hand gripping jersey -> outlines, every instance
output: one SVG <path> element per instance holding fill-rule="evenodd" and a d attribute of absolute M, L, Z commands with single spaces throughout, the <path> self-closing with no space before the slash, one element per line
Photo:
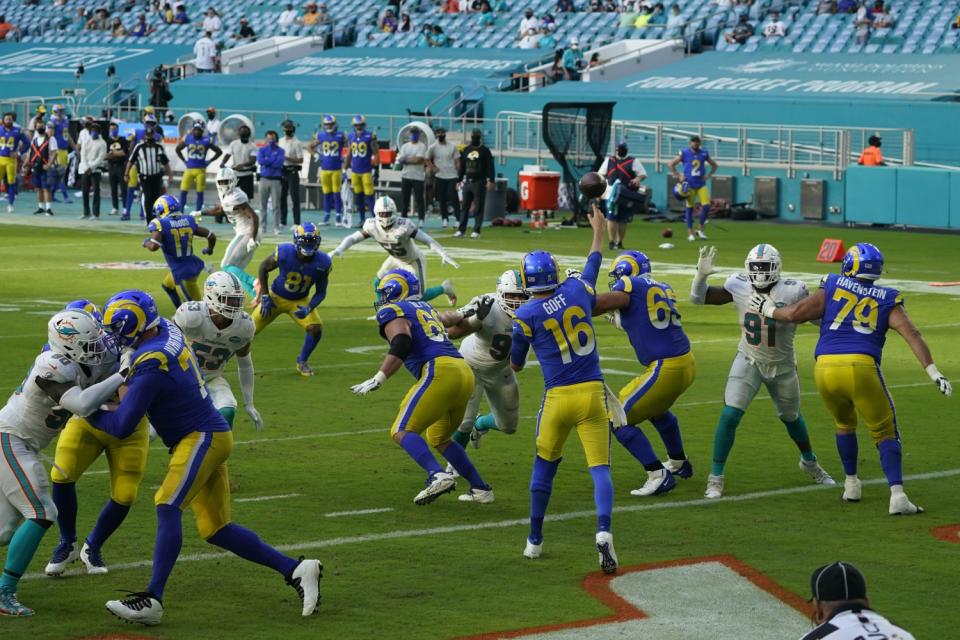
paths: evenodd
<path fill-rule="evenodd" d="M 245 192 L 237 186 L 220 199 L 222 204 L 225 200 L 236 204 L 228 208 L 224 205 L 224 213 L 230 223 L 234 225 L 236 235 L 240 235 L 252 237 L 253 233 L 253 220 L 252 216 L 257 214 L 245 208 L 241 209 L 238 205 L 249 204 L 249 200 Z"/>
<path fill-rule="evenodd" d="M 685 148 L 680 153 L 682 162 L 684 166 L 684 178 L 688 185 L 692 189 L 697 189 L 705 186 L 705 166 L 709 158 L 709 154 L 703 147 L 696 152 L 689 148 Z"/>
<path fill-rule="evenodd" d="M 329 255 L 319 250 L 305 263 L 299 260 L 296 246 L 292 243 L 285 243 L 278 245 L 274 257 L 279 266 L 279 274 L 272 282 L 270 286 L 272 293 L 287 300 L 299 300 L 307 296 L 314 284 L 327 278 L 332 266 L 332 262 Z"/>
<path fill-rule="evenodd" d="M 603 381 L 600 368 L 595 336 L 591 320 L 592 311 L 596 304 L 596 295 L 592 285 L 578 278 L 567 278 L 548 298 L 532 298 L 517 310 L 513 331 L 513 342 L 511 360 L 517 363 L 523 362 L 528 348 L 532 345 L 543 373 L 546 389 L 592 381 Z"/>
<path fill-rule="evenodd" d="M 751 363 L 776 367 L 782 364 L 791 369 L 795 367 L 796 361 L 794 349 L 794 341 L 797 325 L 791 323 L 779 322 L 752 312 L 748 310 L 748 302 L 754 290 L 746 274 L 741 273 L 729 276 L 723 287 L 731 294 L 738 311 L 740 326 L 742 334 L 738 349 Z M 801 281 L 789 279 L 780 279 L 767 293 L 779 307 L 788 306 L 805 298 L 809 295 L 805 284 Z M 776 375 L 781 371 L 772 371 L 769 375 Z"/>
<path fill-rule="evenodd" d="M 380 308 L 376 316 L 381 336 L 385 338 L 384 326 L 398 317 L 409 322 L 412 341 L 411 351 L 403 363 L 415 378 L 419 378 L 423 366 L 430 360 L 444 356 L 460 359 L 462 357 L 448 337 L 438 312 L 427 302 L 404 300 L 395 303 L 387 304 Z"/>
<path fill-rule="evenodd" d="M 363 222 L 362 232 L 372 238 L 386 250 L 392 256 L 402 261 L 411 263 L 424 256 L 413 241 L 418 231 L 414 222 L 407 218 L 398 218 L 393 226 L 388 229 L 383 229 L 375 218 L 370 218 Z"/>
<path fill-rule="evenodd" d="M 353 173 L 358 174 L 370 173 L 372 170 L 372 144 L 373 134 L 368 131 L 364 131 L 358 134 L 355 130 L 348 134 L 349 151 L 351 159 L 350 167 Z"/>
<path fill-rule="evenodd" d="M 629 295 L 630 301 L 628 308 L 620 310 L 621 324 L 634 349 L 639 362 L 645 366 L 656 360 L 680 356 L 690 351 L 690 343 L 681 326 L 679 313 L 676 308 L 676 296 L 670 286 L 646 276 L 633 277 L 623 276 L 612 287 L 612 291 L 621 291 Z"/>
<path fill-rule="evenodd" d="M 191 132 L 184 137 L 185 149 L 186 167 L 189 169 L 203 169 L 207 167 L 207 153 L 212 143 L 208 134 L 197 138 Z"/>
<path fill-rule="evenodd" d="M 494 303 L 478 331 L 467 336 L 461 343 L 460 352 L 471 367 L 490 368 L 503 368 L 508 366 L 512 342 L 512 336 L 513 318 L 504 311 L 500 304 Z M 475 309 L 481 298 L 476 296 L 461 310 Z M 487 295 L 494 298 L 496 293 L 492 293 Z"/>
<path fill-rule="evenodd" d="M 188 280 L 197 276 L 205 267 L 203 260 L 193 254 L 192 240 L 198 225 L 194 216 L 171 215 L 160 218 L 154 218 L 148 225 L 149 232 L 161 232 L 161 248 L 170 270 L 176 281 Z"/>
<path fill-rule="evenodd" d="M 347 139 L 344 132 L 338 130 L 333 132 L 321 131 L 317 134 L 317 139 L 318 143 L 317 148 L 320 152 L 320 169 L 327 171 L 341 171 L 343 167 L 342 150 L 347 147 Z"/>
<path fill-rule="evenodd" d="M 192 301 L 182 305 L 177 309 L 174 320 L 181 329 L 195 356 L 202 375 L 207 380 L 223 375 L 226 363 L 233 355 L 251 342 L 255 332 L 254 320 L 244 311 L 222 330 L 213 323 L 206 302 Z"/>
<path fill-rule="evenodd" d="M 828 274 L 820 284 L 825 293 L 825 306 L 820 328 L 820 336 L 814 355 L 860 354 L 872 356 L 879 364 L 889 324 L 889 315 L 897 305 L 903 305 L 903 299 L 898 290 L 878 285 L 874 283 L 836 274 Z"/>

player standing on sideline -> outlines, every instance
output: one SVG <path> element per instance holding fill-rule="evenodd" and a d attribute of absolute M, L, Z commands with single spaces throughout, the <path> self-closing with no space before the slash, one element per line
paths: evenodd
<path fill-rule="evenodd" d="M 360 216 L 360 226 L 363 226 L 366 210 L 374 211 L 374 181 L 373 177 L 374 167 L 379 166 L 379 150 L 376 135 L 366 130 L 366 121 L 364 115 L 357 115 L 352 119 L 353 131 L 348 134 L 347 139 L 349 147 L 349 154 L 344 158 L 343 169 L 351 169 L 351 184 L 354 195 L 356 208 Z"/>
<path fill-rule="evenodd" d="M 126 372 L 113 374 L 103 381 L 95 384 L 91 369 L 99 366 L 115 343 L 107 338 L 100 323 L 84 311 L 70 310 L 56 313 L 47 324 L 49 351 L 42 352 L 35 360 L 29 374 L 0 411 L 0 446 L 3 462 L 0 466 L 0 544 L 9 544 L 0 583 L 0 615 L 29 616 L 35 612 L 21 604 L 16 597 L 17 588 L 44 535 L 57 518 L 57 510 L 50 497 L 48 476 L 40 460 L 39 454 L 62 429 L 71 415 L 89 416 L 121 386 Z"/>
<path fill-rule="evenodd" d="M 707 182 L 717 170 L 718 166 L 706 150 L 701 148 L 701 139 L 695 135 L 690 138 L 690 147 L 680 151 L 677 157 L 669 163 L 668 167 L 678 181 L 682 181 L 688 187 L 686 198 L 685 220 L 688 231 L 688 241 L 693 241 L 698 238 L 703 240 L 708 239 L 703 230 L 706 223 L 711 201 L 709 189 Z M 699 226 L 695 234 L 693 227 L 693 210 L 696 200 L 700 203 Z M 677 171 L 676 166 L 682 162 L 684 169 L 683 176 Z M 707 163 L 710 167 L 710 171 L 704 175 L 704 167 Z"/>
<path fill-rule="evenodd" d="M 343 205 L 341 195 L 341 182 L 344 169 L 344 164 L 342 156 L 343 150 L 349 148 L 346 134 L 338 129 L 335 115 L 323 115 L 322 130 L 316 134 L 316 138 L 307 145 L 310 153 L 314 153 L 320 147 L 320 180 L 324 200 L 323 204 L 324 216 L 322 224 L 327 226 L 330 222 L 331 212 L 336 212 L 335 223 L 338 227 L 342 223 Z"/>
<path fill-rule="evenodd" d="M 598 518 L 595 541 L 601 568 L 606 573 L 616 573 L 618 563 L 613 544 L 611 525 L 614 491 L 610 473 L 610 431 L 603 379 L 591 317 L 596 301 L 594 287 L 601 268 L 604 216 L 595 205 L 588 217 L 593 229 L 592 244 L 582 275 L 560 283 L 557 262 L 552 255 L 544 251 L 532 251 L 522 258 L 520 271 L 524 290 L 531 294 L 531 299 L 517 310 L 514 323 L 510 361 L 514 371 L 523 370 L 529 349 L 533 347 L 544 376 L 545 392 L 537 422 L 536 453 L 530 486 L 531 496 L 530 531 L 523 554 L 530 559 L 540 558 L 542 552 L 544 519 L 565 441 L 572 430 L 576 430 L 583 446 L 594 487 L 594 496 Z"/>
<path fill-rule="evenodd" d="M 390 345 L 390 350 L 374 377 L 351 387 L 352 392 L 362 396 L 378 389 L 404 365 L 418 381 L 408 390 L 391 429 L 391 437 L 427 472 L 426 487 L 414 497 L 415 504 L 426 505 L 456 488 L 454 475 L 443 470 L 427 446 L 433 446 L 471 486 L 470 493 L 460 496 L 461 501 L 488 503 L 494 502 L 493 490 L 484 481 L 468 457 L 463 447 L 450 437 L 461 421 L 474 388 L 474 377 L 470 368 L 448 338 L 439 313 L 429 304 L 420 300 L 420 284 L 415 275 L 403 269 L 397 269 L 385 275 L 378 290 L 377 319 L 380 334 Z"/>
<path fill-rule="evenodd" d="M 332 261 L 329 255 L 319 250 L 321 238 L 312 222 L 293 228 L 293 243 L 281 243 L 272 255 L 265 259 L 259 266 L 257 289 L 260 297 L 252 316 L 256 325 L 256 333 L 260 332 L 282 313 L 288 315 L 307 332 L 296 365 L 297 371 L 303 376 L 311 376 L 315 373 L 307 361 L 322 337 L 322 323 L 317 308 L 326 296 Z M 278 276 L 270 283 L 269 272 L 279 269 Z M 316 289 L 312 297 L 307 297 L 314 285 Z"/>
<path fill-rule="evenodd" d="M 151 236 L 143 241 L 142 246 L 153 252 L 161 249 L 169 269 L 162 282 L 162 287 L 176 309 L 183 301 L 200 300 L 202 294 L 197 279 L 206 267 L 202 259 L 194 255 L 192 243 L 193 236 L 206 238 L 208 245 L 200 251 L 205 255 L 212 255 L 216 242 L 215 234 L 205 227 L 199 226 L 193 216 L 181 214 L 180 204 L 174 196 L 164 195 L 157 199 L 153 206 L 154 219 L 147 225 Z"/>
<path fill-rule="evenodd" d="M 3 115 L 2 127 L 0 127 L 0 177 L 5 183 L 8 204 L 6 213 L 14 213 L 19 157 L 23 153 L 30 147 L 30 140 L 15 123 L 15 113 L 9 111 Z"/>
<path fill-rule="evenodd" d="M 757 291 L 769 296 L 779 305 L 786 306 L 807 298 L 808 290 L 802 281 L 781 278 L 782 260 L 776 248 L 768 244 L 759 244 L 751 250 L 745 260 L 745 272 L 730 275 L 722 287 L 707 285 L 707 278 L 716 272 L 714 265 L 717 253 L 715 247 L 701 247 L 695 278 L 692 283 L 690 299 L 694 304 L 720 305 L 734 303 L 738 312 L 741 335 L 737 354 L 730 368 L 724 396 L 724 407 L 714 434 L 713 461 L 705 493 L 706 498 L 721 498 L 724 487 L 724 468 L 735 439 L 737 427 L 761 385 L 765 386 L 788 433 L 799 449 L 801 457 L 799 467 L 819 484 L 834 485 L 834 481 L 819 464 L 811 445 L 806 423 L 800 411 L 800 388 L 794 346 L 796 327 L 786 322 L 775 322 L 764 318 L 749 308 L 750 297 Z"/>
<path fill-rule="evenodd" d="M 508 434 L 515 434 L 519 420 L 519 389 L 515 373 L 508 365 L 512 341 L 512 328 L 516 310 L 529 299 L 529 295 L 523 290 L 519 270 L 507 270 L 499 277 L 495 293 L 476 297 L 460 310 L 441 314 L 450 340 L 464 337 L 460 347 L 460 352 L 473 371 L 476 381 L 474 391 L 458 429 L 452 438 L 465 447 L 472 439 L 475 447 L 479 448 L 481 437 L 491 429 Z M 492 412 L 478 417 L 481 397 L 485 396 Z M 481 305 L 487 305 L 491 299 L 496 302 L 481 320 L 478 310 Z"/>
<path fill-rule="evenodd" d="M 150 583 L 145 590 L 105 604 L 108 610 L 121 619 L 146 625 L 159 624 L 162 617 L 164 588 L 182 547 L 182 510 L 190 506 L 195 514 L 200 535 L 208 542 L 248 560 L 275 569 L 297 591 L 302 601 L 302 616 L 316 612 L 322 566 L 318 560 L 297 560 L 284 555 L 265 543 L 252 531 L 230 521 L 230 488 L 226 463 L 233 446 L 233 436 L 229 425 L 214 407 L 192 352 L 186 344 L 182 332 L 174 323 L 159 317 L 155 303 L 149 295 L 139 291 L 126 291 L 116 295 L 104 306 L 104 321 L 121 346 L 134 350 L 128 389 L 115 411 L 100 410 L 90 416 L 90 423 L 117 438 L 128 437 L 146 414 L 171 454 L 167 473 L 156 495 L 157 531 Z"/>
<path fill-rule="evenodd" d="M 619 398 L 626 415 L 626 425 L 614 427 L 614 436 L 647 470 L 648 478 L 643 487 L 631 491 L 632 495 L 642 496 L 657 495 L 668 492 L 676 486 L 674 474 L 685 479 L 691 477 L 694 471 L 684 451 L 678 418 L 669 410 L 696 378 L 696 364 L 675 303 L 676 297 L 671 287 L 652 278 L 649 258 L 640 251 L 627 251 L 614 259 L 609 275 L 614 279 L 610 284 L 610 293 L 598 294 L 593 316 L 610 310 L 614 326 L 625 331 L 639 362 L 648 369 L 643 375 L 635 378 L 620 391 Z M 667 450 L 668 458 L 666 465 L 659 460 L 646 436 L 637 425 L 648 420 L 654 425 Z"/>
<path fill-rule="evenodd" d="M 191 184 L 195 186 L 197 196 L 196 201 L 196 210 L 201 211 L 203 207 L 207 166 L 222 155 L 222 151 L 217 145 L 213 143 L 210 136 L 206 134 L 204 122 L 196 119 L 191 130 L 174 149 L 178 157 L 185 164 L 186 168 L 181 179 L 180 190 L 181 188 L 180 201 L 185 208 Z M 208 151 L 213 151 L 213 156 L 207 160 Z M 183 154 L 185 148 L 187 152 L 186 159 Z"/>
<path fill-rule="evenodd" d="M 255 331 L 255 325 L 251 317 L 243 310 L 245 296 L 239 280 L 230 273 L 221 270 L 210 275 L 204 283 L 204 301 L 187 302 L 178 308 L 173 321 L 179 326 L 196 357 L 198 365 L 214 405 L 232 428 L 237 403 L 228 383 L 223 376 L 226 362 L 236 354 L 238 375 L 246 411 L 257 431 L 263 431 L 263 420 L 254 405 L 254 368 L 250 350 Z"/>
<path fill-rule="evenodd" d="M 85 418 L 74 415 L 67 422 L 57 441 L 54 463 L 51 473 L 53 501 L 57 509 L 60 541 L 45 569 L 46 575 L 53 577 L 62 575 L 69 564 L 80 558 L 84 564 L 88 574 L 104 574 L 108 571 L 101 554 L 101 548 L 123 522 L 136 499 L 145 469 L 149 444 L 149 424 L 145 417 L 129 437 L 117 439 L 93 427 Z M 78 554 L 77 547 L 77 520 L 78 506 L 76 483 L 88 468 L 102 453 L 107 456 L 110 474 L 110 498 L 103 507 L 94 526 Z M 105 379 L 120 368 L 119 353 L 109 349 L 98 366 L 86 365 L 95 381 Z M 102 323 L 102 316 L 95 304 L 84 298 L 67 304 L 65 310 L 85 311 Z"/>
<path fill-rule="evenodd" d="M 218 217 L 223 214 L 234 227 L 235 235 L 228 245 L 220 264 L 221 269 L 236 276 L 246 293 L 255 298 L 255 277 L 245 271 L 261 241 L 259 216 L 249 203 L 247 193 L 239 186 L 239 179 L 232 168 L 221 166 L 216 177 L 216 185 L 220 200 L 220 204 L 207 210 L 203 214 Z"/>
<path fill-rule="evenodd" d="M 381 281 L 385 274 L 396 269 L 405 269 L 415 274 L 422 287 L 426 280 L 426 260 L 414 241 L 427 245 L 440 256 L 442 264 L 448 264 L 459 270 L 459 264 L 454 261 L 440 244 L 408 218 L 402 218 L 397 215 L 397 206 L 391 197 L 381 196 L 373 206 L 374 218 L 364 221 L 360 230 L 346 236 L 330 255 L 334 257 L 342 257 L 344 252 L 354 245 L 372 237 L 390 255 L 382 264 L 374 280 L 374 291 L 379 290 Z M 451 281 L 447 279 L 440 285 L 426 289 L 420 299 L 426 303 L 444 293 L 452 306 L 456 303 L 456 294 Z"/>
<path fill-rule="evenodd" d="M 70 149 L 75 148 L 74 142 L 69 132 L 70 119 L 66 114 L 62 105 L 56 103 L 52 109 L 52 115 L 50 121 L 54 123 L 55 129 L 54 136 L 56 140 L 58 160 L 56 183 L 52 182 L 50 187 L 51 195 L 55 197 L 58 187 L 63 196 L 65 204 L 71 203 L 66 182 L 66 172 L 69 164 L 68 159 Z"/>
<path fill-rule="evenodd" d="M 863 418 L 879 452 L 880 462 L 890 488 L 889 513 L 894 516 L 920 513 L 924 510 L 910 502 L 903 489 L 902 450 L 894 405 L 880 369 L 880 362 L 888 328 L 892 328 L 903 337 L 940 392 L 949 397 L 952 393 L 952 386 L 936 367 L 927 344 L 905 311 L 903 298 L 897 289 L 876 284 L 883 271 L 884 259 L 878 248 L 868 243 L 859 243 L 848 250 L 841 264 L 841 275 L 829 274 L 824 277 L 817 293 L 783 309 L 776 298 L 755 291 L 749 302 L 751 311 L 779 322 L 796 323 L 821 319 L 814 374 L 817 390 L 835 420 L 837 448 L 846 474 L 843 499 L 855 503 L 861 498 L 861 482 L 857 476 L 858 450 L 856 431 L 859 416 Z"/>

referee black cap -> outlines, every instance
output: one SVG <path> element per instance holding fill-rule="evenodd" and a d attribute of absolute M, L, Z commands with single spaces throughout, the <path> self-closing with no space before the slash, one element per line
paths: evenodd
<path fill-rule="evenodd" d="M 865 579 L 862 573 L 854 566 L 846 562 L 838 561 L 818 568 L 811 574 L 811 588 L 812 600 L 823 601 L 842 601 L 866 599 L 867 593 Z"/>

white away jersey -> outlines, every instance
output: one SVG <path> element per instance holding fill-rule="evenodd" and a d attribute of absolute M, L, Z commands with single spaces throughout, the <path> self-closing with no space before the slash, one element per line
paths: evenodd
<path fill-rule="evenodd" d="M 748 310 L 748 303 L 754 291 L 746 273 L 730 275 L 723 286 L 732 296 L 737 307 L 742 335 L 738 348 L 751 362 L 762 365 L 787 365 L 794 368 L 796 362 L 794 348 L 794 340 L 797 325 L 766 318 Z M 779 307 L 790 305 L 809 296 L 805 283 L 790 279 L 781 279 L 770 289 L 769 294 Z"/>
<path fill-rule="evenodd" d="M 194 353 L 201 371 L 206 380 L 222 375 L 226 363 L 234 354 L 252 341 L 255 331 L 254 320 L 244 311 L 224 329 L 219 329 L 212 321 L 206 302 L 193 301 L 182 304 L 177 310 L 174 319 Z"/>
<path fill-rule="evenodd" d="M 848 609 L 836 614 L 828 620 L 804 636 L 800 640 L 865 640 L 869 639 L 884 640 L 914 640 L 914 636 L 872 610 L 864 608 L 855 610 Z"/>
<path fill-rule="evenodd" d="M 513 318 L 503 309 L 499 303 L 495 302 L 479 330 L 463 339 L 460 347 L 460 351 L 466 361 L 472 366 L 487 368 L 495 367 L 499 368 L 508 366 L 512 340 Z M 475 297 L 467 305 L 463 307 L 461 311 L 476 307 L 481 297 Z M 495 297 L 495 293 L 488 296 Z"/>
<path fill-rule="evenodd" d="M 394 225 L 388 229 L 383 229 L 375 219 L 371 218 L 365 221 L 362 228 L 363 233 L 372 238 L 378 243 L 392 256 L 404 262 L 412 262 L 423 256 L 414 241 L 417 231 L 416 225 L 409 218 L 398 218 Z"/>
<path fill-rule="evenodd" d="M 27 377 L 9 398 L 6 404 L 0 411 L 0 431 L 16 435 L 25 441 L 29 446 L 38 451 L 42 450 L 58 434 L 72 414 L 55 403 L 35 382 L 37 377 L 57 383 L 74 383 L 83 389 L 96 381 L 91 375 L 88 376 L 80 365 L 60 354 L 46 351 L 38 355 Z"/>
<path fill-rule="evenodd" d="M 253 232 L 253 221 L 251 211 L 246 209 L 242 210 L 238 206 L 244 204 L 249 204 L 249 200 L 245 192 L 237 186 L 221 199 L 221 204 L 225 214 L 229 222 L 234 225 L 236 235 L 252 236 Z"/>

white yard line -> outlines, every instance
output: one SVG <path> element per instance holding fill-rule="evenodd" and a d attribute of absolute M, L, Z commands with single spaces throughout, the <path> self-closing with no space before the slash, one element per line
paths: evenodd
<path fill-rule="evenodd" d="M 399 539 L 418 538 L 489 529 L 502 529 L 529 525 L 528 518 L 512 519 L 428 528 L 395 530 L 379 533 L 325 539 L 276 546 L 282 552 L 295 552 Z M 613 508 L 615 513 L 628 513 L 680 509 L 694 507 L 713 506 L 720 507 L 724 504 L 760 500 L 773 497 L 822 491 L 839 491 L 838 487 L 814 484 L 753 492 L 739 495 L 725 496 L 721 499 L 709 500 L 704 498 L 673 501 L 652 501 Z M 904 481 L 911 482 L 938 479 L 960 475 L 960 468 L 905 476 Z M 182 555 L 178 558 L 177 563 L 217 560 L 232 557 L 229 553 L 208 552 Z M 545 520 L 553 522 L 597 517 L 594 510 L 585 510 L 547 515 Z M 151 567 L 152 559 L 114 564 L 109 565 L 111 572 Z M 881 477 L 861 481 L 864 486 L 883 485 L 888 481 Z M 24 579 L 46 578 L 42 572 L 25 574 Z M 78 569 L 67 570 L 66 575 L 77 575 L 83 573 Z"/>
<path fill-rule="evenodd" d="M 324 514 L 324 516 L 329 518 L 344 517 L 360 515 L 366 515 L 389 512 L 393 511 L 394 508 L 386 507 L 384 508 L 374 508 L 349 511 L 332 512 Z"/>
<path fill-rule="evenodd" d="M 285 494 L 263 496 L 243 498 L 234 498 L 232 502 L 239 503 L 259 502 L 276 500 L 302 496 L 304 494 L 298 493 L 291 493 Z"/>

